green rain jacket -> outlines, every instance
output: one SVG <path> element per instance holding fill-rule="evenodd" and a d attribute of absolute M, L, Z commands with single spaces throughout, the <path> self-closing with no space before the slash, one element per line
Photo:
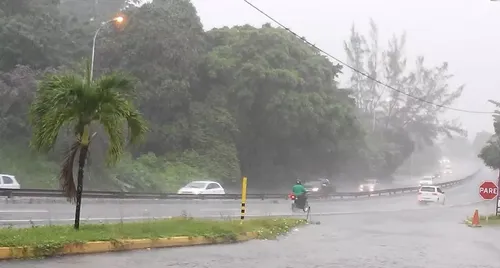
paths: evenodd
<path fill-rule="evenodd" d="M 306 193 L 306 191 L 305 187 L 301 184 L 296 184 L 292 187 L 292 191 L 294 195 L 298 196 L 302 195 Z"/>

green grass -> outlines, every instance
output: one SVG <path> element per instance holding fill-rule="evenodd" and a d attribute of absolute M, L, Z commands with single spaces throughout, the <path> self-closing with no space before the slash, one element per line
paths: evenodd
<path fill-rule="evenodd" d="M 306 223 L 306 221 L 301 219 L 287 219 L 277 218 L 253 219 L 245 220 L 241 225 L 239 220 L 223 220 L 219 221 L 184 218 L 175 218 L 167 220 L 160 220 L 144 222 L 108 224 L 90 224 L 82 225 L 79 231 L 76 231 L 70 226 L 63 225 L 59 226 L 43 226 L 19 229 L 13 228 L 8 228 L 0 229 L 0 247 L 23 247 L 27 246 L 46 251 L 59 249 L 66 244 L 82 243 L 93 241 L 115 241 L 123 239 L 136 239 L 147 238 L 152 239 L 165 238 L 177 236 L 220 238 L 226 238 L 229 240 L 234 240 L 238 234 L 249 232 L 259 232 L 261 238 L 271 238 L 287 232 L 292 228 Z"/>
<path fill-rule="evenodd" d="M 500 225 L 500 215 L 498 216 L 497 216 L 493 214 L 492 215 L 484 216 L 480 216 L 480 224 L 483 225 Z M 472 217 L 467 217 L 467 221 L 472 222 Z"/>

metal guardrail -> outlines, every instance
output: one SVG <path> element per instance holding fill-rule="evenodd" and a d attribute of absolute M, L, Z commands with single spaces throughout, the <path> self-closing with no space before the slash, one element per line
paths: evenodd
<path fill-rule="evenodd" d="M 207 195 L 193 195 L 169 193 L 149 193 L 106 191 L 83 191 L 83 199 L 147 199 L 170 200 L 239 200 L 242 194 Z M 336 199 L 353 198 L 377 196 L 398 194 L 418 191 L 419 187 L 402 187 L 400 188 L 386 189 L 367 192 L 339 192 L 328 195 L 317 195 L 313 193 L 308 195 L 309 199 L 316 199 L 325 198 Z M 53 198 L 64 198 L 63 194 L 61 190 L 36 189 L 0 189 L 0 196 L 9 197 L 30 197 Z M 257 194 L 247 193 L 247 199 L 288 199 L 288 193 L 264 194 Z M 436 185 L 445 188 L 461 184 L 475 176 L 480 170 L 462 179 L 434 184 Z"/>

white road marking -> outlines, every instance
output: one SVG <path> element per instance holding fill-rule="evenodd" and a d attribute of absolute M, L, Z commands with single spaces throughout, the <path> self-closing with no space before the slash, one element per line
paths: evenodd
<path fill-rule="evenodd" d="M 0 210 L 0 213 L 47 213 L 50 211 L 46 210 Z"/>
<path fill-rule="evenodd" d="M 81 218 L 81 222 L 93 222 L 120 221 L 143 220 L 155 220 L 170 219 L 177 216 L 146 217 L 143 216 L 134 216 L 136 217 L 106 218 Z M 314 213 L 308 214 L 311 216 L 327 216 L 340 215 L 363 214 L 375 213 L 394 212 L 402 211 L 421 210 L 419 209 L 393 209 L 391 210 L 365 211 L 356 211 L 336 212 Z M 56 218 L 52 219 L 20 219 L 18 220 L 14 219 L 0 220 L 0 224 L 11 224 L 34 223 L 41 222 L 39 223 L 54 222 L 73 222 L 74 218 L 59 219 Z M 279 212 L 275 213 L 256 214 L 247 214 L 244 216 L 248 218 L 263 217 L 289 217 L 306 216 L 306 213 L 290 213 L 292 212 L 285 213 Z M 205 218 L 207 219 L 220 218 L 220 215 L 206 215 L 198 218 L 201 219 Z M 239 215 L 223 215 L 229 217 L 239 218 Z"/>
<path fill-rule="evenodd" d="M 205 208 L 207 209 L 202 209 L 199 211 L 206 212 L 213 212 L 230 211 L 236 211 L 238 212 L 242 209 L 234 208 Z"/>

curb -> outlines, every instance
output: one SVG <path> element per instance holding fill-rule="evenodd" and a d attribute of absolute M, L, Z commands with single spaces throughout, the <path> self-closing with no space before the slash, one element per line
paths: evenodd
<path fill-rule="evenodd" d="M 474 228 L 483 227 L 480 225 L 473 225 L 471 221 L 467 219 L 468 220 L 464 220 L 464 223 L 469 227 Z"/>
<path fill-rule="evenodd" d="M 180 247 L 202 245 L 227 244 L 249 241 L 258 237 L 258 232 L 249 232 L 235 237 L 212 238 L 204 237 L 189 237 L 185 236 L 154 239 L 129 239 L 113 241 L 100 241 L 81 243 L 73 243 L 64 245 L 60 248 L 36 247 L 0 247 L 0 260 L 23 259 L 69 255 L 83 254 L 100 253 L 136 250 L 142 249 L 161 248 Z"/>

